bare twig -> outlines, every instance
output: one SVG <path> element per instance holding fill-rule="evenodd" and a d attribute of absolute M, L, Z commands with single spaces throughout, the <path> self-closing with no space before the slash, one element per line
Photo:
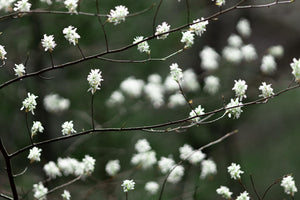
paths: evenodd
<path fill-rule="evenodd" d="M 256 189 L 254 182 L 253 177 L 251 174 L 250 176 L 252 187 L 258 199 L 261 200 L 261 198 L 259 194 Z"/>
<path fill-rule="evenodd" d="M 106 50 L 108 53 L 109 49 L 109 48 L 107 36 L 104 25 L 102 22 L 101 17 L 99 15 L 99 11 L 100 13 L 99 8 L 99 0 L 96 0 L 96 7 L 98 16 L 97 18 L 100 24 L 104 35 L 106 47 Z"/>
<path fill-rule="evenodd" d="M 153 19 L 153 26 L 152 24 L 153 31 L 153 35 L 155 35 L 156 29 L 155 30 L 156 24 L 156 19 L 161 5 L 163 1 L 164 0 L 160 0 L 160 1 L 155 12 Z"/>
<path fill-rule="evenodd" d="M 3 199 L 13 200 L 13 198 L 8 196 L 4 194 L 1 194 L 0 192 L 0 197 L 5 198 Z"/>

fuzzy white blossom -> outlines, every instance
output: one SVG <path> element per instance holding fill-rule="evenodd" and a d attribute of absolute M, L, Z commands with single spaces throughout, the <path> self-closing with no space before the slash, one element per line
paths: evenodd
<path fill-rule="evenodd" d="M 115 7 L 115 10 L 110 10 L 110 12 L 108 16 L 108 22 L 113 23 L 115 24 L 113 25 L 116 25 L 122 22 L 123 21 L 125 21 L 125 17 L 129 14 L 128 8 L 122 5 L 120 5 Z"/>
<path fill-rule="evenodd" d="M 229 173 L 232 179 L 236 180 L 241 178 L 241 174 L 242 174 L 245 172 L 240 169 L 241 168 L 239 164 L 233 163 L 226 169 L 228 169 L 228 173 Z"/>
<path fill-rule="evenodd" d="M 249 62 L 254 60 L 257 59 L 257 54 L 255 49 L 253 45 L 251 44 L 246 45 L 242 46 L 241 51 L 242 54 L 244 59 Z"/>
<path fill-rule="evenodd" d="M 180 165 L 176 166 L 173 167 L 175 168 L 173 168 L 171 173 L 169 175 L 167 179 L 167 181 L 171 183 L 175 183 L 179 182 L 182 178 L 184 174 L 184 167 Z"/>
<path fill-rule="evenodd" d="M 89 82 L 90 88 L 89 87 L 88 91 L 91 91 L 93 95 L 97 90 L 100 90 L 101 83 L 104 79 L 102 77 L 100 69 L 92 69 L 89 74 L 87 78 L 88 84 Z"/>
<path fill-rule="evenodd" d="M 121 105 L 125 100 L 125 98 L 123 94 L 121 93 L 123 92 L 121 92 L 117 90 L 118 91 L 114 91 L 106 102 L 107 106 L 112 107 L 116 106 L 117 105 Z"/>
<path fill-rule="evenodd" d="M 2 10 L 6 12 L 8 12 L 12 11 L 12 3 L 16 1 L 14 0 L 0 0 L 0 10 Z"/>
<path fill-rule="evenodd" d="M 183 88 L 187 91 L 195 91 L 199 89 L 200 87 L 199 82 L 198 82 L 196 73 L 191 69 L 188 69 L 183 72 L 183 80 L 187 80 L 182 83 Z"/>
<path fill-rule="evenodd" d="M 131 97 L 137 98 L 141 96 L 142 94 L 143 89 L 145 84 L 143 80 L 137 79 L 134 77 L 129 77 L 120 83 L 120 88 L 123 92 Z"/>
<path fill-rule="evenodd" d="M 16 76 L 20 77 L 24 75 L 25 73 L 25 66 L 22 64 L 15 64 L 15 68 L 13 68 L 14 71 Z"/>
<path fill-rule="evenodd" d="M 71 198 L 70 192 L 66 190 L 65 189 L 62 195 L 61 193 L 62 198 L 65 200 L 70 200 Z"/>
<path fill-rule="evenodd" d="M 142 42 L 141 41 L 145 39 L 144 38 L 143 36 L 138 36 L 134 38 L 133 44 L 134 44 L 139 43 L 139 44 L 137 45 L 137 49 L 142 53 L 144 52 L 148 54 L 150 54 L 150 47 L 147 41 Z M 140 43 L 138 42 L 140 42 L 142 43 Z"/>
<path fill-rule="evenodd" d="M 243 18 L 241 18 L 238 22 L 236 26 L 236 28 L 239 34 L 244 37 L 247 38 L 251 35 L 251 30 L 250 23 L 247 19 Z"/>
<path fill-rule="evenodd" d="M 249 195 L 247 191 L 242 192 L 244 193 L 240 193 L 240 195 L 235 199 L 238 200 L 250 200 L 250 199 Z"/>
<path fill-rule="evenodd" d="M 61 176 L 62 175 L 59 168 L 58 167 L 55 163 L 56 162 L 51 161 L 49 162 L 48 163 L 44 165 L 43 170 L 45 171 L 46 175 L 52 179 L 54 179 L 58 176 Z"/>
<path fill-rule="evenodd" d="M 74 47 L 77 43 L 78 45 L 78 40 L 80 37 L 80 35 L 75 31 L 78 29 L 72 26 L 68 26 L 68 27 L 63 29 L 63 33 L 65 38 L 69 41 L 69 43 L 74 45 Z"/>
<path fill-rule="evenodd" d="M 135 165 L 142 167 L 142 169 L 147 169 L 152 167 L 157 161 L 156 157 L 156 153 L 153 151 L 146 151 L 148 152 L 143 152 L 136 154 L 134 154 L 131 160 L 131 162 L 134 166 Z"/>
<path fill-rule="evenodd" d="M 65 135 L 69 135 L 73 133 L 77 133 L 76 132 L 73 127 L 74 127 L 73 122 L 74 121 L 67 121 L 63 123 L 61 127 L 62 127 L 62 134 Z"/>
<path fill-rule="evenodd" d="M 49 94 L 44 97 L 43 102 L 45 108 L 48 112 L 55 113 L 61 112 L 67 110 L 70 106 L 70 100 L 62 97 L 57 94 Z"/>
<path fill-rule="evenodd" d="M 32 137 L 38 133 L 38 132 L 43 133 L 44 129 L 44 127 L 43 127 L 41 122 L 39 121 L 33 121 L 33 125 L 31 129 L 31 137 Z"/>
<path fill-rule="evenodd" d="M 64 3 L 65 6 L 71 14 L 73 13 L 77 14 L 77 10 L 76 10 L 78 6 L 78 0 L 65 0 Z"/>
<path fill-rule="evenodd" d="M 190 25 L 190 31 L 193 31 L 197 36 L 201 36 L 206 30 L 206 25 L 208 25 L 208 20 L 204 20 L 203 16 L 200 21 L 200 19 L 194 20 L 193 19 L 193 23 L 196 23 L 192 25 Z"/>
<path fill-rule="evenodd" d="M 42 183 L 42 182 L 37 183 L 39 184 L 34 184 L 33 186 L 34 198 L 40 200 L 46 200 L 47 198 L 46 199 L 46 195 L 48 191 L 48 190 Z"/>
<path fill-rule="evenodd" d="M 20 1 L 16 1 L 18 2 L 13 5 L 15 6 L 13 10 L 15 11 L 26 12 L 30 11 L 31 5 L 32 4 L 27 1 L 29 0 L 18 0 Z"/>
<path fill-rule="evenodd" d="M 181 41 L 183 43 L 185 43 L 184 49 L 185 47 L 185 49 L 191 47 L 194 43 L 194 33 L 191 31 L 185 31 L 187 32 L 182 32 L 182 36 Z"/>
<path fill-rule="evenodd" d="M 298 60 L 295 58 L 293 58 L 293 61 L 290 65 L 292 69 L 292 74 L 294 75 L 296 83 L 297 82 L 299 82 L 300 80 L 300 57 Z"/>
<path fill-rule="evenodd" d="M 0 45 L 0 59 L 4 60 L 7 59 L 5 56 L 7 53 L 5 49 L 4 50 L 4 46 Z"/>
<path fill-rule="evenodd" d="M 66 176 L 71 175 L 75 175 L 76 169 L 81 168 L 80 163 L 79 161 L 73 158 L 69 158 L 70 157 L 66 158 L 58 158 L 57 163 L 57 165 L 61 172 Z"/>
<path fill-rule="evenodd" d="M 228 39 L 227 41 L 230 46 L 238 48 L 242 46 L 243 42 L 240 36 L 239 36 L 235 34 L 231 34 Z"/>
<path fill-rule="evenodd" d="M 239 102 L 239 98 L 235 98 L 237 99 L 231 99 L 230 103 L 227 104 L 226 107 L 228 115 L 229 118 L 233 117 L 233 119 L 238 119 L 243 111 L 242 110 L 241 108 L 242 104 L 243 103 Z M 230 108 L 233 107 L 235 108 Z"/>
<path fill-rule="evenodd" d="M 170 92 L 178 91 L 179 89 L 178 83 L 174 80 L 171 74 L 169 74 L 166 78 L 164 82 L 164 86 L 167 91 Z"/>
<path fill-rule="evenodd" d="M 156 29 L 155 35 L 162 34 L 163 34 L 164 35 L 157 36 L 157 39 L 166 39 L 169 34 L 169 33 L 164 34 L 162 33 L 168 32 L 170 29 L 170 25 L 167 24 L 169 23 L 163 22 L 162 24 L 157 26 Z"/>
<path fill-rule="evenodd" d="M 218 53 L 212 48 L 208 46 L 205 46 L 201 52 L 200 51 L 199 56 L 201 59 L 201 65 L 202 69 L 207 70 L 214 70 L 218 68 L 219 64 L 218 62 L 219 62 L 220 57 Z"/>
<path fill-rule="evenodd" d="M 289 176 L 284 177 L 281 182 L 281 186 L 284 188 L 284 192 L 289 195 L 294 196 L 295 192 L 297 192 L 297 187 L 295 185 L 295 181 L 294 181 L 292 176 L 288 175 Z"/>
<path fill-rule="evenodd" d="M 150 149 L 151 151 L 151 147 L 149 143 L 146 139 L 141 139 L 137 141 L 135 145 L 135 147 L 136 151 L 140 153 L 149 151 Z"/>
<path fill-rule="evenodd" d="M 178 106 L 182 106 L 186 104 L 186 101 L 182 94 L 178 93 L 174 94 L 169 97 L 169 100 L 168 107 L 173 108 L 177 107 Z"/>
<path fill-rule="evenodd" d="M 221 195 L 223 198 L 227 199 L 231 199 L 232 192 L 230 191 L 228 187 L 224 186 L 221 186 L 216 190 L 217 194 Z"/>
<path fill-rule="evenodd" d="M 38 98 L 38 96 L 36 96 L 33 94 L 28 93 L 27 95 L 29 96 L 22 102 L 23 105 L 20 110 L 26 109 L 25 110 L 25 112 L 32 112 L 33 116 L 34 114 L 34 109 L 35 109 L 37 104 L 36 102 L 36 98 Z"/>
<path fill-rule="evenodd" d="M 229 62 L 236 64 L 238 64 L 242 61 L 243 57 L 243 55 L 240 49 L 239 49 L 235 47 L 227 46 L 222 50 L 222 54 L 225 59 Z"/>
<path fill-rule="evenodd" d="M 183 144 L 185 145 L 179 148 L 180 156 L 181 159 L 184 160 L 188 158 L 188 160 L 191 164 L 195 164 L 199 163 L 205 158 L 205 154 L 198 150 L 194 150 L 190 145 L 186 144 Z"/>
<path fill-rule="evenodd" d="M 50 51 L 51 53 L 56 46 L 56 44 L 54 40 L 54 36 L 52 35 L 46 36 L 48 35 L 44 34 L 44 38 L 41 40 L 42 46 L 43 46 L 45 51 L 48 51 L 49 49 L 49 53 Z"/>
<path fill-rule="evenodd" d="M 268 85 L 264 82 L 261 83 L 263 84 L 259 86 L 259 91 L 260 89 L 262 94 L 259 95 L 259 97 L 261 97 L 266 98 L 271 96 L 274 95 L 273 88 L 272 89 L 271 84 L 268 84 Z"/>
<path fill-rule="evenodd" d="M 123 191 L 126 192 L 128 192 L 130 190 L 134 190 L 135 182 L 132 180 L 124 180 L 121 186 L 123 187 Z"/>
<path fill-rule="evenodd" d="M 40 158 L 42 149 L 36 148 L 38 147 L 34 147 L 30 149 L 28 157 L 27 157 L 30 161 L 31 162 L 37 161 L 38 163 L 40 160 Z"/>
<path fill-rule="evenodd" d="M 204 91 L 205 91 L 210 94 L 213 95 L 217 93 L 220 87 L 220 81 L 218 77 L 211 75 L 204 78 L 204 89 L 203 87 Z"/>
<path fill-rule="evenodd" d="M 213 160 L 209 159 L 205 160 L 204 159 L 201 163 L 201 172 L 200 177 L 201 179 L 205 179 L 207 176 L 216 174 L 217 172 L 217 168 L 216 164 Z"/>
<path fill-rule="evenodd" d="M 158 183 L 153 181 L 150 181 L 146 183 L 145 186 L 145 190 L 151 194 L 155 194 L 157 193 L 159 188 L 159 184 Z"/>
<path fill-rule="evenodd" d="M 177 63 L 173 63 L 170 67 L 170 72 L 171 76 L 173 79 L 174 80 L 177 82 L 179 82 L 183 80 L 183 75 L 181 67 L 180 69 Z"/>
<path fill-rule="evenodd" d="M 84 169 L 84 175 L 89 175 L 93 172 L 95 168 L 95 164 L 96 160 L 92 157 L 88 155 L 84 155 L 86 156 L 82 159 L 82 161 Z"/>
<path fill-rule="evenodd" d="M 246 98 L 246 95 L 245 94 L 248 87 L 248 86 L 244 80 L 240 80 L 240 78 L 237 82 L 235 79 L 235 83 L 233 88 L 231 89 L 235 91 L 236 98 L 237 97 L 238 97 L 240 101 L 244 98 Z"/>
<path fill-rule="evenodd" d="M 277 65 L 275 59 L 272 55 L 265 55 L 262 59 L 262 63 L 260 67 L 261 71 L 264 73 L 269 75 L 270 74 L 274 73 L 275 69 L 276 71 Z"/>
<path fill-rule="evenodd" d="M 146 84 L 144 88 L 144 91 L 146 95 L 151 102 L 154 108 L 160 108 L 164 103 L 164 89 L 162 85 L 157 83 L 153 83 L 149 82 L 151 83 Z"/>
<path fill-rule="evenodd" d="M 196 118 L 190 119 L 195 123 L 201 122 L 200 121 L 200 117 L 195 117 L 195 116 L 199 116 L 205 114 L 204 109 L 201 105 L 197 105 L 199 106 L 193 110 L 189 113 L 189 117 L 194 117 Z"/>
<path fill-rule="evenodd" d="M 105 169 L 106 173 L 110 176 L 115 176 L 120 170 L 121 169 L 120 162 L 119 160 L 111 160 L 106 164 Z"/>
<path fill-rule="evenodd" d="M 175 161 L 172 158 L 162 157 L 161 158 L 158 162 L 158 164 L 160 171 L 164 174 L 165 174 L 175 165 Z"/>
<path fill-rule="evenodd" d="M 150 75 L 149 75 L 147 79 L 149 83 L 160 84 L 162 83 L 162 79 L 160 75 L 158 74 L 152 74 Z"/>
<path fill-rule="evenodd" d="M 272 46 L 268 48 L 268 53 L 276 58 L 280 58 L 282 57 L 284 53 L 284 49 L 282 45 L 274 45 L 276 46 Z"/>

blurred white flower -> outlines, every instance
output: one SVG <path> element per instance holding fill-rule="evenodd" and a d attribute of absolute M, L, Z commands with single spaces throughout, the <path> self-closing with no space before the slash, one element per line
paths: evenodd
<path fill-rule="evenodd" d="M 210 94 L 213 95 L 217 93 L 220 87 L 220 81 L 218 77 L 211 75 L 209 76 L 207 76 L 204 80 L 204 89 L 203 87 L 204 91 L 205 91 Z"/>
<path fill-rule="evenodd" d="M 284 188 L 284 192 L 289 195 L 294 196 L 295 192 L 297 192 L 297 189 L 295 185 L 295 181 L 294 181 L 292 176 L 288 175 L 289 176 L 284 177 L 281 182 L 281 186 Z"/>
<path fill-rule="evenodd" d="M 168 182 L 172 183 L 176 183 L 180 181 L 184 174 L 184 167 L 180 165 L 176 165 L 178 166 L 174 166 L 174 170 L 173 168 L 172 171 L 169 175 L 167 179 Z"/>
<path fill-rule="evenodd" d="M 161 84 L 157 83 L 153 83 L 149 82 L 151 83 L 146 84 L 144 88 L 144 91 L 146 95 L 151 102 L 154 108 L 160 108 L 164 103 L 164 88 Z"/>
<path fill-rule="evenodd" d="M 174 94 L 169 97 L 169 100 L 168 107 L 173 108 L 178 107 L 176 106 L 181 106 L 186 104 L 186 101 L 182 94 L 178 93 Z"/>
<path fill-rule="evenodd" d="M 112 107 L 116 106 L 117 105 L 121 105 L 125 100 L 125 98 L 123 94 L 121 93 L 123 92 L 121 92 L 117 90 L 118 91 L 114 91 L 106 102 L 107 106 Z"/>
<path fill-rule="evenodd" d="M 232 192 L 230 191 L 228 187 L 224 186 L 221 186 L 216 190 L 217 194 L 221 195 L 223 198 L 227 199 L 231 199 Z"/>
<path fill-rule="evenodd" d="M 244 37 L 247 38 L 251 35 L 251 30 L 250 23 L 247 19 L 241 18 L 238 22 L 236 28 L 239 34 Z"/>
<path fill-rule="evenodd" d="M 137 79 L 133 77 L 128 77 L 128 78 L 122 81 L 120 85 L 120 88 L 123 92 L 131 97 L 137 98 L 141 96 L 143 91 L 144 85 L 145 84 L 143 80 Z"/>
<path fill-rule="evenodd" d="M 261 71 L 266 74 L 270 75 L 271 74 L 276 70 L 277 66 L 275 59 L 272 55 L 265 55 L 262 59 L 262 63 L 260 67 Z"/>
<path fill-rule="evenodd" d="M 135 145 L 135 147 L 136 151 L 140 153 L 149 151 L 150 149 L 151 151 L 151 147 L 149 143 L 146 139 L 141 139 L 137 141 Z"/>
<path fill-rule="evenodd" d="M 63 194 L 61 194 L 61 195 L 64 200 L 70 200 L 71 198 L 70 192 L 66 190 L 65 189 Z"/>
<path fill-rule="evenodd" d="M 27 1 L 29 0 L 18 0 L 20 1 L 16 1 L 18 2 L 14 4 L 15 6 L 13 10 L 15 11 L 26 12 L 30 11 L 31 5 L 32 4 Z"/>
<path fill-rule="evenodd" d="M 172 158 L 162 157 L 161 158 L 158 162 L 158 164 L 160 171 L 164 174 L 165 174 L 175 165 L 175 161 Z"/>
<path fill-rule="evenodd" d="M 202 69 L 207 70 L 214 70 L 218 68 L 219 64 L 218 62 L 219 62 L 220 57 L 218 53 L 212 48 L 208 46 L 205 46 L 201 52 L 200 51 L 199 56 L 201 59 L 201 65 Z"/>
<path fill-rule="evenodd" d="M 194 33 L 191 31 L 185 31 L 187 32 L 182 32 L 182 36 L 181 41 L 182 43 L 186 43 L 185 44 L 184 48 L 188 48 L 192 46 L 194 43 Z"/>
<path fill-rule="evenodd" d="M 55 113 L 62 112 L 68 109 L 70 105 L 70 100 L 62 97 L 57 94 L 49 94 L 45 96 L 43 102 L 45 108 L 48 112 Z"/>
<path fill-rule="evenodd" d="M 242 54 L 244 59 L 249 62 L 249 61 L 253 61 L 253 60 L 257 59 L 257 54 L 255 49 L 253 45 L 251 44 L 247 44 L 249 45 L 244 45 L 241 49 Z"/>
<path fill-rule="evenodd" d="M 105 169 L 106 173 L 110 176 L 115 176 L 120 170 L 121 169 L 120 162 L 119 160 L 111 160 L 106 164 Z"/>
<path fill-rule="evenodd" d="M 180 69 L 177 63 L 173 63 L 170 67 L 170 73 L 174 81 L 175 80 L 177 82 L 179 82 L 183 80 L 183 75 L 181 67 Z"/>
<path fill-rule="evenodd" d="M 37 183 L 39 184 L 34 184 L 33 186 L 34 198 L 40 200 L 46 200 L 47 198 L 46 199 L 46 195 L 48 191 L 48 190 L 42 183 L 42 182 Z"/>
<path fill-rule="evenodd" d="M 153 181 L 150 181 L 146 183 L 145 186 L 145 190 L 151 194 L 155 194 L 157 193 L 159 188 L 159 184 L 158 183 Z"/>
<path fill-rule="evenodd" d="M 216 164 L 213 160 L 209 159 L 205 160 L 204 159 L 201 163 L 201 172 L 200 177 L 201 179 L 205 179 L 207 176 L 216 174 L 217 173 L 217 169 Z"/>
<path fill-rule="evenodd" d="M 177 83 L 170 74 L 166 77 L 164 84 L 165 89 L 169 92 L 178 91 L 179 89 L 179 87 Z"/>
<path fill-rule="evenodd" d="M 44 165 L 43 169 L 48 177 L 52 179 L 54 179 L 58 176 L 61 176 L 62 175 L 60 171 L 60 170 L 55 163 L 56 162 L 51 161 L 49 162 L 48 163 Z"/>
<path fill-rule="evenodd" d="M 187 80 L 182 83 L 183 88 L 187 91 L 195 91 L 199 89 L 200 87 L 199 83 L 197 79 L 197 75 L 195 73 L 192 69 L 188 69 L 183 72 L 183 80 Z"/>
<path fill-rule="evenodd" d="M 280 58 L 282 57 L 284 53 L 284 49 L 282 45 L 277 45 L 269 47 L 268 52 L 268 53 L 276 58 Z"/>
<path fill-rule="evenodd" d="M 89 175 L 93 172 L 95 168 L 95 164 L 96 160 L 92 157 L 88 155 L 84 155 L 86 156 L 82 159 L 82 161 L 84 168 L 84 175 Z"/>
<path fill-rule="evenodd" d="M 5 49 L 4 50 L 4 46 L 0 45 L 0 59 L 4 60 L 7 59 L 5 56 L 7 53 Z"/>
<path fill-rule="evenodd" d="M 241 37 L 235 34 L 231 34 L 228 39 L 227 41 L 230 46 L 238 48 L 242 46 L 243 42 L 241 38 L 239 38 Z"/>
<path fill-rule="evenodd" d="M 150 168 L 157 162 L 156 155 L 155 151 L 146 151 L 148 152 L 143 152 L 136 154 L 134 154 L 131 160 L 131 162 L 133 165 L 137 165 L 142 167 L 142 169 L 146 169 Z"/>
<path fill-rule="evenodd" d="M 235 47 L 232 47 L 228 46 L 224 48 L 222 52 L 223 57 L 229 62 L 236 64 L 238 64 L 242 61 L 243 57 L 242 51 Z"/>
<path fill-rule="evenodd" d="M 247 191 L 242 192 L 244 193 L 240 193 L 240 195 L 235 199 L 238 200 L 250 200 L 250 199 L 249 195 Z"/>

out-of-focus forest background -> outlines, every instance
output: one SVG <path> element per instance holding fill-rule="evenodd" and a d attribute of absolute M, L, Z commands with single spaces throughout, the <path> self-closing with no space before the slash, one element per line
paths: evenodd
<path fill-rule="evenodd" d="M 42 121 L 45 131 L 34 138 L 35 142 L 60 136 L 62 122 L 73 120 L 76 131 L 86 130 L 90 128 L 91 95 L 87 90 L 89 86 L 86 79 L 90 69 L 101 68 L 104 80 L 100 91 L 96 91 L 94 104 L 96 127 L 126 127 L 157 124 L 187 117 L 190 111 L 187 105 L 172 109 L 165 106 L 155 109 L 145 97 L 137 99 L 127 97 L 122 105 L 110 108 L 105 103 L 113 91 L 117 90 L 124 79 L 130 76 L 146 81 L 149 75 L 155 73 L 165 79 L 169 72 L 169 66 L 176 61 L 183 70 L 191 68 L 195 71 L 201 88 L 195 92 L 186 93 L 196 107 L 200 103 L 207 112 L 223 106 L 222 95 L 227 103 L 234 95 L 232 88 L 235 80 L 243 79 L 248 83 L 247 101 L 256 100 L 259 94 L 258 88 L 261 82 L 271 83 L 275 92 L 286 88 L 292 80 L 290 63 L 294 57 L 299 58 L 300 52 L 300 3 L 296 1 L 291 4 L 278 5 L 271 8 L 235 10 L 220 16 L 216 20 L 210 21 L 206 32 L 200 37 L 196 37 L 194 46 L 165 61 L 155 61 L 143 63 L 116 63 L 100 60 L 92 60 L 43 74 L 48 79 L 37 77 L 22 80 L 0 90 L 0 123 L 1 137 L 8 151 L 11 152 L 30 144 L 26 130 L 25 114 L 20 110 L 22 102 L 29 92 L 38 96 L 38 105 L 34 116 L 29 116 L 29 121 Z M 238 129 L 239 133 L 219 144 L 203 151 L 216 162 L 218 173 L 209 179 L 199 180 L 200 166 L 191 166 L 185 162 L 185 177 L 177 184 L 167 184 L 163 199 L 219 199 L 215 191 L 220 185 L 228 185 L 237 196 L 242 190 L 237 182 L 232 181 L 227 173 L 227 166 L 233 162 L 240 163 L 245 173 L 242 178 L 247 187 L 254 197 L 249 175 L 253 175 L 258 191 L 263 192 L 266 187 L 285 174 L 292 173 L 298 185 L 300 178 L 299 140 L 300 90 L 294 90 L 270 100 L 267 104 L 262 104 L 245 107 L 240 118 L 235 120 L 225 117 L 217 122 L 189 129 L 184 132 L 161 133 L 133 132 L 121 132 L 99 133 L 84 136 L 43 146 L 41 162 L 28 165 L 27 152 L 20 155 L 12 160 L 14 173 L 18 173 L 28 166 L 27 173 L 15 179 L 20 194 L 30 192 L 25 199 L 32 199 L 32 185 L 47 178 L 42 169 L 44 164 L 59 157 L 74 157 L 81 160 L 86 153 L 96 158 L 96 169 L 91 177 L 67 187 L 74 199 L 125 199 L 121 186 L 123 179 L 134 179 L 136 183 L 136 190 L 130 192 L 130 199 L 157 199 L 159 195 L 153 196 L 144 194 L 143 185 L 150 180 L 155 180 L 162 184 L 163 177 L 156 168 L 146 170 L 136 169 L 129 163 L 134 151 L 134 145 L 138 139 L 147 138 L 158 158 L 172 154 L 175 161 L 179 161 L 178 148 L 187 143 L 196 148 L 216 139 L 229 132 Z M 0 77 L 1 83 L 14 78 L 13 66 L 17 63 L 24 63 L 28 54 L 27 72 L 32 72 L 51 66 L 50 55 L 41 48 L 40 41 L 44 34 L 53 34 L 57 45 L 52 54 L 55 65 L 81 58 L 80 53 L 76 47 L 69 45 L 62 33 L 63 28 L 73 24 L 80 35 L 79 44 L 86 56 L 105 51 L 105 41 L 101 27 L 96 17 L 77 15 L 32 14 L 15 19 L 11 18 L 0 22 L 0 42 L 8 51 L 6 64 L 1 70 Z M 243 43 L 255 45 L 258 56 L 256 61 L 234 65 L 222 60 L 219 69 L 213 72 L 205 72 L 200 66 L 201 61 L 198 55 L 205 45 L 211 46 L 220 54 L 227 43 L 227 39 L 231 33 L 236 33 L 236 24 L 240 18 L 247 18 L 251 22 L 252 35 Z M 134 37 L 141 35 L 149 37 L 152 33 L 152 22 L 156 7 L 140 15 L 126 18 L 126 21 L 118 25 L 105 24 L 109 43 L 111 49 L 122 47 L 132 43 Z M 167 0 L 162 3 L 156 25 L 166 21 L 174 28 L 186 23 L 186 1 Z M 169 35 L 166 40 L 149 40 L 152 58 L 164 57 L 183 47 L 180 31 Z M 159 1 L 148 1 L 120 0 L 108 1 L 100 0 L 100 13 L 106 14 L 117 5 L 124 5 L 133 13 L 149 8 L 155 2 L 157 6 Z M 260 70 L 261 58 L 267 54 L 267 49 L 274 45 L 282 45 L 284 49 L 284 56 L 277 60 L 277 71 L 271 75 L 263 75 Z M 72 101 L 69 110 L 56 114 L 47 112 L 43 106 L 43 97 L 50 93 L 56 93 Z M 220 10 L 211 0 L 201 1 L 189 0 L 191 20 L 208 16 Z M 218 93 L 212 96 L 203 91 L 203 80 L 209 73 L 220 77 L 221 87 Z M 115 59 L 141 60 L 147 58 L 147 54 L 141 54 L 135 47 L 107 57 Z M 122 174 L 113 179 L 105 174 L 105 164 L 112 159 L 120 159 Z M 10 192 L 3 158 L 0 157 L 0 190 Z M 282 199 L 287 197 L 278 183 L 269 193 L 266 199 Z M 62 3 L 56 3 L 51 6 L 37 1 L 32 1 L 33 8 L 42 8 L 52 10 L 65 10 Z M 95 0 L 81 0 L 80 11 L 96 13 Z M 62 183 L 69 179 L 60 178 L 46 185 L 50 188 Z M 54 200 L 61 194 L 60 190 L 47 197 Z M 227 1 L 225 7 L 233 6 L 237 1 Z M 247 4 L 256 3 L 266 3 L 266 1 L 246 1 Z M 196 187 L 196 198 L 193 197 Z"/>

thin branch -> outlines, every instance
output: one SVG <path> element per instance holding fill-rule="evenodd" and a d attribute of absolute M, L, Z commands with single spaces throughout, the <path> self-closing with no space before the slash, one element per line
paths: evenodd
<path fill-rule="evenodd" d="M 85 57 L 82 50 L 79 45 L 78 43 L 77 45 L 76 45 L 80 52 L 83 59 L 85 58 Z"/>
<path fill-rule="evenodd" d="M 258 8 L 264 8 L 269 7 L 280 4 L 287 4 L 295 2 L 293 1 L 295 0 L 281 1 L 276 0 L 275 2 L 264 4 L 256 5 L 252 5 L 238 6 L 237 9 L 243 9 Z"/>
<path fill-rule="evenodd" d="M 54 66 L 53 57 L 51 51 L 49 51 L 51 62 L 52 69 Z"/>
<path fill-rule="evenodd" d="M 33 145 L 33 140 L 31 134 L 31 133 L 28 122 L 28 112 L 25 112 L 26 124 L 27 131 L 30 139 L 31 144 Z"/>
<path fill-rule="evenodd" d="M 92 93 L 91 106 L 91 116 L 92 126 L 92 130 L 95 130 L 94 119 L 94 108 L 93 110 L 94 104 L 94 93 Z"/>
<path fill-rule="evenodd" d="M 262 200 L 259 194 L 256 189 L 254 182 L 253 177 L 251 174 L 250 176 L 252 187 L 256 195 L 259 200 Z"/>
<path fill-rule="evenodd" d="M 13 198 L 1 193 L 0 192 L 0 197 L 3 197 L 4 199 L 13 200 Z"/>
<path fill-rule="evenodd" d="M 156 29 L 155 30 L 156 24 L 156 19 L 161 5 L 163 1 L 164 0 L 160 0 L 160 1 L 155 12 L 155 14 L 153 18 L 153 26 L 152 24 L 153 31 L 153 35 L 155 35 Z"/>
<path fill-rule="evenodd" d="M 247 190 L 246 186 L 245 186 L 240 178 L 239 177 L 238 181 L 240 185 L 241 185 L 244 190 L 244 191 L 248 191 Z M 250 196 L 249 194 L 250 199 L 252 199 Z"/>
<path fill-rule="evenodd" d="M 100 24 L 104 35 L 106 47 L 106 50 L 108 53 L 109 49 L 107 35 L 105 29 L 104 24 L 103 24 L 100 16 L 99 15 L 99 11 L 100 13 L 99 8 L 99 0 L 96 0 L 96 7 L 98 16 L 97 18 Z"/>
<path fill-rule="evenodd" d="M 219 143 L 226 139 L 227 138 L 238 132 L 238 130 L 233 130 L 235 131 L 230 132 L 218 139 L 203 146 L 194 151 L 188 156 L 184 159 L 177 163 L 167 174 L 162 185 L 160 194 L 159 199 L 160 200 L 162 199 L 163 192 L 168 178 L 169 176 L 175 168 L 183 163 L 183 162 L 188 160 L 195 152 L 204 150 L 205 149 L 209 147 Z"/>
<path fill-rule="evenodd" d="M 190 23 L 190 11 L 189 0 L 186 0 L 187 14 L 187 23 Z"/>
<path fill-rule="evenodd" d="M 23 171 L 17 174 L 14 174 L 13 176 L 14 178 L 22 175 L 27 171 L 28 167 L 26 167 Z"/>
<path fill-rule="evenodd" d="M 262 197 L 262 200 L 264 199 L 266 195 L 272 187 L 281 181 L 285 176 L 284 176 L 282 177 L 281 177 L 275 181 L 270 185 L 268 186 L 264 193 Z"/>

